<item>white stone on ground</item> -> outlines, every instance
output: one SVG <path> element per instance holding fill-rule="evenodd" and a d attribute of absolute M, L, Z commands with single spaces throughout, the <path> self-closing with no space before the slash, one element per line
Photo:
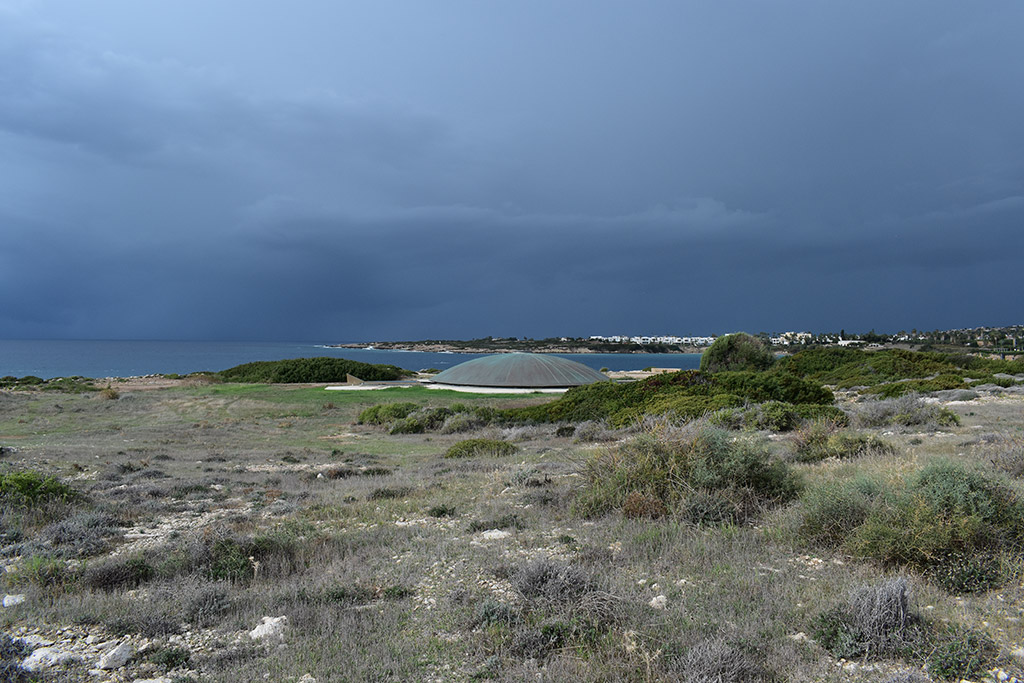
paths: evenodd
<path fill-rule="evenodd" d="M 134 648 L 131 642 L 126 640 L 101 656 L 99 663 L 99 668 L 106 670 L 119 668 L 125 665 L 135 652 Z"/>
<path fill-rule="evenodd" d="M 481 534 L 481 538 L 487 540 L 498 540 L 506 538 L 511 536 L 511 532 L 506 531 L 502 530 L 495 529 L 486 531 Z"/>
<path fill-rule="evenodd" d="M 23 594 L 6 594 L 3 599 L 2 604 L 5 608 L 14 606 L 22 603 L 26 600 L 26 596 Z"/>
<path fill-rule="evenodd" d="M 68 663 L 77 662 L 81 661 L 82 657 L 74 653 L 65 651 L 55 647 L 44 647 L 36 650 L 21 662 L 21 667 L 29 671 L 39 671 L 43 669 Z"/>
<path fill-rule="evenodd" d="M 249 632 L 250 638 L 257 640 L 271 638 L 283 639 L 287 625 L 288 620 L 287 616 L 274 617 L 264 616 L 262 619 L 262 623 Z"/>

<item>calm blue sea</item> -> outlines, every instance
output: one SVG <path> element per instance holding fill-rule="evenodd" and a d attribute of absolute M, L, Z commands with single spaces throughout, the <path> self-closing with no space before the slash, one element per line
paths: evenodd
<path fill-rule="evenodd" d="M 201 371 L 217 371 L 252 361 L 321 356 L 336 357 L 377 364 L 391 364 L 411 370 L 430 368 L 442 370 L 482 354 L 442 353 L 329 348 L 314 342 L 218 342 L 182 341 L 0 340 L 0 376 L 20 376 L 33 375 L 45 378 L 72 376 L 97 377 L 121 377 Z M 596 369 L 637 370 L 651 366 L 694 369 L 699 366 L 700 354 L 557 354 Z"/>

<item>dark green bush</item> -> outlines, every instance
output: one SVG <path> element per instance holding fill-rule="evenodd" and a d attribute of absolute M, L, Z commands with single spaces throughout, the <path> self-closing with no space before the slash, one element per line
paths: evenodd
<path fill-rule="evenodd" d="M 218 377 L 227 382 L 252 383 L 311 383 L 344 382 L 349 374 L 365 381 L 389 381 L 398 380 L 416 374 L 393 365 L 374 365 L 338 358 L 322 357 L 271 361 L 258 361 L 237 366 L 217 373 Z"/>
<path fill-rule="evenodd" d="M 719 337 L 702 354 L 700 368 L 702 372 L 714 373 L 724 371 L 763 371 L 771 367 L 776 360 L 771 350 L 762 340 L 745 333 L 737 333 Z"/>
<path fill-rule="evenodd" d="M 513 454 L 518 451 L 518 447 L 511 443 L 493 439 L 478 438 L 460 441 L 454 444 L 447 450 L 444 457 L 449 458 L 484 457 L 503 457 Z"/>

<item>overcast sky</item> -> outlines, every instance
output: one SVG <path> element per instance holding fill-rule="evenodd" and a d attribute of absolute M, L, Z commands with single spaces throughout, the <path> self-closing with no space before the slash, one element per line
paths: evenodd
<path fill-rule="evenodd" d="M 1024 323 L 1024 3 L 1014 0 L 982 2 L 725 2 L 550 0 L 502 2 L 183 0 L 0 0 L 0 338 L 355 340 L 657 333 L 930 329 Z"/>

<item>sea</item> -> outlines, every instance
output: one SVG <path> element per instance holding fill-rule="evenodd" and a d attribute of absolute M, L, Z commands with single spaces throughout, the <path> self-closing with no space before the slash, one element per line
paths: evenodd
<path fill-rule="evenodd" d="M 434 369 L 442 370 L 486 354 L 381 350 L 369 347 L 354 349 L 332 347 L 320 342 L 141 341 L 91 340 L 0 340 L 0 376 L 22 377 L 32 375 L 46 379 L 75 376 L 95 378 L 142 376 L 156 374 L 186 374 L 199 371 L 219 371 L 247 362 L 323 356 L 342 358 L 373 364 L 391 364 L 410 370 Z M 699 366 L 700 354 L 555 354 L 581 363 L 597 370 L 640 370 L 648 367 L 694 369 Z"/>

